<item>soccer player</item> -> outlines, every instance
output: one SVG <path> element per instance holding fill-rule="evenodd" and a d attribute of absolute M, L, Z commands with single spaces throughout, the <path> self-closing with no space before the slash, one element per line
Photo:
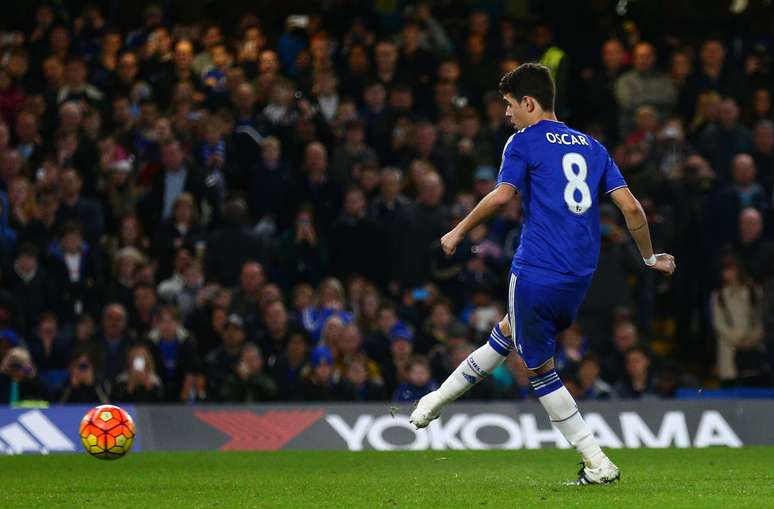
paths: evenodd
<path fill-rule="evenodd" d="M 620 476 L 618 467 L 604 454 L 554 367 L 555 337 L 572 323 L 591 281 L 598 260 L 600 239 L 598 206 L 601 192 L 608 194 L 621 211 L 646 267 L 671 275 L 677 266 L 670 254 L 654 254 L 645 214 L 640 204 L 630 191 L 619 169 L 599 142 L 557 120 L 554 111 L 555 87 L 548 68 L 540 64 L 526 63 L 506 74 L 500 81 L 499 89 L 508 105 L 506 115 L 518 131 L 509 138 L 504 150 L 496 188 L 481 200 L 469 214 L 440 240 L 444 253 L 451 255 L 467 233 L 493 215 L 519 192 L 523 198 L 524 222 L 520 245 L 514 256 L 509 279 L 508 314 L 492 331 L 487 342 L 468 357 L 437 390 L 420 399 L 409 420 L 418 428 L 423 428 L 439 415 L 443 407 L 458 398 L 496 368 L 512 350 L 517 349 L 530 375 L 530 383 L 553 424 L 582 456 L 583 464 L 576 482 L 580 484 L 602 484 L 616 481 Z"/>

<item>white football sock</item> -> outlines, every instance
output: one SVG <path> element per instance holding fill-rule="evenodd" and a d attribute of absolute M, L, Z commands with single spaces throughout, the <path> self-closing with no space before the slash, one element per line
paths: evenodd
<path fill-rule="evenodd" d="M 568 441 L 582 456 L 586 465 L 593 468 L 598 466 L 605 456 L 591 430 L 585 422 L 574 399 L 561 382 L 556 372 L 553 370 L 538 376 L 529 378 L 531 382 L 540 402 L 547 412 L 552 423 L 563 435 Z"/>
<path fill-rule="evenodd" d="M 506 356 L 500 353 L 490 345 L 491 335 L 490 340 L 469 355 L 442 384 L 435 393 L 435 403 L 437 407 L 446 405 L 456 400 L 481 380 L 490 374 L 505 360 Z M 501 335 L 497 326 L 494 329 Z"/>

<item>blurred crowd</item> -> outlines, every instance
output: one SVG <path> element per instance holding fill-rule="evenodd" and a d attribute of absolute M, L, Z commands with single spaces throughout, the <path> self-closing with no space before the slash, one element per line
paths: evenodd
<path fill-rule="evenodd" d="M 646 37 L 632 20 L 619 19 L 600 44 L 578 41 L 594 58 L 574 61 L 572 49 L 557 44 L 551 24 L 532 18 L 525 21 L 465 8 L 439 14 L 421 1 L 395 13 L 388 24 L 376 10 L 337 24 L 322 14 L 289 15 L 280 26 L 264 23 L 259 13 L 243 12 L 235 22 L 181 23 L 158 4 L 146 5 L 141 25 L 128 27 L 95 4 L 69 10 L 52 3 L 38 5 L 25 28 L 10 27 L 0 38 L 0 404 L 40 399 L 60 403 L 308 400 L 413 401 L 434 388 L 483 340 L 505 311 L 505 277 L 522 228 L 521 206 L 515 200 L 487 225 L 478 226 L 451 259 L 442 255 L 437 240 L 495 186 L 501 151 L 512 130 L 496 87 L 501 74 L 528 60 L 547 64 L 557 82 L 559 118 L 605 143 L 646 210 L 656 248 L 676 255 L 679 269 L 671 280 L 647 272 L 615 208 L 603 204 L 600 266 L 576 324 L 560 336 L 556 360 L 565 383 L 577 399 L 673 397 L 677 389 L 702 385 L 770 386 L 774 335 L 774 134 L 771 63 L 765 40 L 731 44 L 727 37 Z M 516 354 L 465 397 L 478 400 L 531 397 L 525 372 Z"/>

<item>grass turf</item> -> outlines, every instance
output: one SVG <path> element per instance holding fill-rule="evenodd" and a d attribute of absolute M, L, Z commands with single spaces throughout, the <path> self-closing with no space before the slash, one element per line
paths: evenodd
<path fill-rule="evenodd" d="M 612 486 L 568 487 L 561 483 L 575 476 L 577 458 L 574 452 L 566 450 L 387 452 L 306 452 L 298 451 L 257 453 L 136 453 L 114 462 L 95 460 L 85 454 L 69 455 L 0 457 L 0 505 L 3 509 L 40 507 L 159 508 L 387 507 L 476 508 L 523 507 L 533 508 L 596 507 L 721 508 L 774 507 L 774 448 L 750 447 L 739 449 L 715 448 L 705 449 L 613 450 L 610 455 L 622 470 L 622 481 Z"/>

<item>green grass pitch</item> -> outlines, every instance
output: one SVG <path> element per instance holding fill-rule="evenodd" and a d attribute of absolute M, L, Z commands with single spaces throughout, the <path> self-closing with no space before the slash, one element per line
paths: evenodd
<path fill-rule="evenodd" d="M 7 508 L 254 508 L 353 507 L 492 508 L 511 507 L 559 509 L 567 507 L 628 508 L 656 507 L 660 509 L 712 507 L 733 509 L 774 507 L 774 448 L 750 447 L 739 449 L 715 448 L 706 449 L 610 450 L 611 458 L 622 468 L 622 481 L 612 486 L 565 487 L 562 482 L 575 477 L 577 456 L 570 450 L 388 452 L 306 452 L 298 451 L 261 453 L 136 453 L 114 462 L 96 460 L 85 454 L 0 457 L 0 507 Z"/>

